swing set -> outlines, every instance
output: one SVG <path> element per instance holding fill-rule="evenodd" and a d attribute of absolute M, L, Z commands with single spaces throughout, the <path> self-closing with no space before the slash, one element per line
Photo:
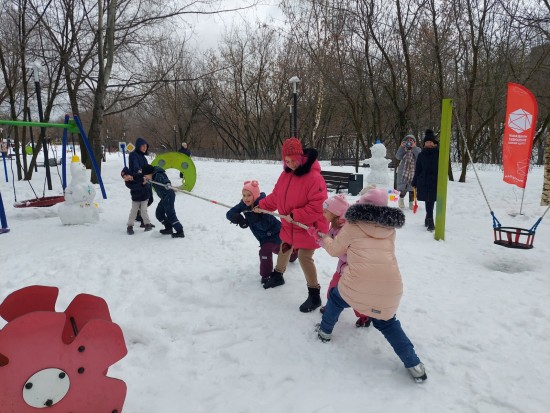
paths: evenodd
<path fill-rule="evenodd" d="M 502 226 L 491 207 L 487 196 L 479 178 L 472 156 L 467 145 L 465 137 L 456 111 L 453 111 L 455 115 L 461 137 L 477 180 L 488 208 L 492 217 L 494 237 L 494 244 L 509 248 L 520 249 L 532 249 L 537 227 L 540 223 L 550 208 L 550 206 L 546 208 L 543 214 L 537 220 L 533 226 L 529 228 L 525 228 L 506 226 Z M 525 187 L 523 187 L 522 199 L 520 209 L 520 215 L 523 204 L 523 198 L 525 191 Z"/>
<path fill-rule="evenodd" d="M 68 131 L 72 134 L 80 134 L 92 163 L 93 168 L 98 178 L 98 182 L 102 193 L 103 199 L 107 199 L 106 193 L 99 169 L 90 144 L 79 117 L 75 114 L 71 120 L 69 115 L 65 115 L 64 123 L 51 123 L 23 121 L 0 120 L 0 125 L 4 125 L 34 127 L 39 127 L 43 128 L 50 127 L 63 129 L 61 167 L 62 165 L 61 182 L 64 193 L 67 186 L 66 171 L 66 158 L 68 135 Z M 41 199 L 38 197 L 29 180 L 29 184 L 36 198 L 22 201 L 17 201 L 15 186 L 15 182 L 13 182 L 13 186 L 15 202 L 14 208 L 41 207 L 49 207 L 64 201 L 64 195 L 49 196 L 45 196 L 46 177 L 45 178 L 43 191 Z M 47 170 L 46 178 L 49 173 L 49 163 L 45 161 L 44 166 Z M 57 168 L 57 160 L 54 155 L 55 164 Z"/>

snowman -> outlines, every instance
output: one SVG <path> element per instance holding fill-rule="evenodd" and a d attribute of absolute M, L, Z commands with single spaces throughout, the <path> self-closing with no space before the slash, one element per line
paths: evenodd
<path fill-rule="evenodd" d="M 97 206 L 93 201 L 95 197 L 95 189 L 88 180 L 87 171 L 84 166 L 80 161 L 79 157 L 75 155 L 72 159 L 70 167 L 71 175 L 72 179 L 65 192 L 65 202 L 60 204 L 58 210 L 59 217 L 64 225 L 73 225 L 89 223 L 96 223 L 99 219 L 99 212 Z"/>
<path fill-rule="evenodd" d="M 378 139 L 375 144 L 371 148 L 372 157 L 363 162 L 370 165 L 370 172 L 366 179 L 368 184 L 374 184 L 380 187 L 389 187 L 390 181 L 388 171 L 388 165 L 391 161 L 390 159 L 386 159 L 386 148 Z"/>

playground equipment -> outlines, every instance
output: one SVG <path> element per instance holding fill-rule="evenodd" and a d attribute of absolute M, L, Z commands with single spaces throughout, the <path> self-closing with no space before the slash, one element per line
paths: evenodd
<path fill-rule="evenodd" d="M 191 157 L 179 152 L 166 152 L 156 157 L 151 163 L 151 165 L 160 167 L 164 169 L 177 169 L 183 176 L 182 183 L 183 185 L 179 188 L 187 191 L 191 191 L 195 185 L 196 181 L 196 169 Z"/>
<path fill-rule="evenodd" d="M 62 168 L 62 187 L 65 192 L 66 185 L 66 162 L 67 134 L 68 132 L 80 134 L 92 163 L 93 168 L 97 176 L 103 198 L 107 198 L 106 193 L 101 176 L 98 165 L 79 117 L 75 114 L 71 120 L 69 115 L 66 115 L 64 123 L 62 124 L 39 122 L 20 121 L 0 120 L 0 125 L 22 126 L 33 127 L 50 127 L 63 129 L 62 148 L 62 158 L 61 162 Z M 33 190 L 36 198 L 17 202 L 13 205 L 17 208 L 32 207 L 48 207 L 64 201 L 63 195 L 45 197 L 45 184 L 44 187 L 43 195 L 40 199 Z M 45 167 L 48 171 L 46 175 L 49 175 L 49 163 L 45 162 Z M 15 185 L 14 187 L 14 195 L 15 193 Z"/>
<path fill-rule="evenodd" d="M 1 194 L 0 192 L 0 225 L 1 223 L 0 230 L 0 234 L 6 233 L 10 231 L 8 227 L 5 211 Z"/>
<path fill-rule="evenodd" d="M 101 297 L 85 294 L 77 295 L 64 312 L 55 312 L 58 291 L 56 287 L 38 286 L 34 285 L 18 290 L 9 295 L 0 305 L 0 316 L 8 322 L 0 332 L 0 403 L 2 413 L 22 413 L 44 408 L 53 413 L 69 412 L 94 413 L 102 412 L 121 413 L 126 395 L 126 385 L 123 381 L 106 376 L 109 367 L 121 359 L 128 353 L 120 327 L 112 322 L 106 302 Z"/>
<path fill-rule="evenodd" d="M 518 186 L 523 189 L 524 195 L 535 129 L 537 113 L 537 104 L 535 98 L 529 90 L 518 84 L 508 83 L 508 90 L 506 120 L 503 149 L 504 181 Z M 503 227 L 492 209 L 480 180 L 470 152 L 458 117 L 455 113 L 459 131 L 479 185 L 493 220 L 494 244 L 509 248 L 522 249 L 532 249 L 537 227 L 550 208 L 550 205 L 531 228 Z"/>

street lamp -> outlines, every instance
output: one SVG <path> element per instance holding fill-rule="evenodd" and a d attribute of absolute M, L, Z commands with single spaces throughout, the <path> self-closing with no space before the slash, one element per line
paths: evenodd
<path fill-rule="evenodd" d="M 174 135 L 175 151 L 179 150 L 178 149 L 177 140 L 176 125 L 173 126 Z"/>
<path fill-rule="evenodd" d="M 288 105 L 288 107 L 290 111 L 290 135 L 289 135 L 290 137 L 294 136 L 292 132 L 292 104 Z"/>
<path fill-rule="evenodd" d="M 41 89 L 39 73 L 40 67 L 40 62 L 34 62 L 34 69 L 33 71 L 37 101 L 39 116 L 39 120 L 42 124 L 44 121 L 42 104 L 41 95 Z M 46 171 L 46 175 L 48 190 L 52 190 L 52 186 L 50 170 L 49 165 L 48 152 L 47 145 L 45 137 L 45 128 L 41 126 L 40 138 L 42 142 L 43 149 L 44 155 L 44 164 Z"/>
<path fill-rule="evenodd" d="M 292 127 L 293 125 L 292 132 L 292 136 L 297 137 L 297 83 L 301 81 L 300 80 L 296 75 L 289 80 L 290 85 L 291 83 L 293 87 L 293 106 L 292 110 L 293 118 Z"/>

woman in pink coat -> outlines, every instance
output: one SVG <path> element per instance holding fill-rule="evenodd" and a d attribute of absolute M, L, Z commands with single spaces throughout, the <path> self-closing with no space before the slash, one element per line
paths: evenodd
<path fill-rule="evenodd" d="M 293 249 L 298 249 L 298 259 L 306 279 L 308 291 L 308 298 L 300 307 L 300 312 L 309 312 L 321 306 L 320 289 L 313 257 L 314 252 L 319 246 L 305 230 L 291 222 L 296 221 L 309 226 L 314 226 L 324 233 L 328 231 L 329 224 L 323 216 L 323 203 L 327 198 L 326 183 L 320 173 L 321 169 L 317 158 L 318 154 L 315 149 L 303 149 L 299 140 L 295 138 L 289 138 L 283 143 L 282 152 L 284 168 L 272 192 L 259 202 L 258 208 L 270 211 L 277 211 L 282 217 L 282 225 L 280 235 L 282 242 L 275 269 L 264 284 L 265 289 L 277 287 L 285 283 L 283 276 Z"/>
<path fill-rule="evenodd" d="M 410 373 L 418 383 L 427 379 L 425 368 L 415 352 L 413 345 L 406 335 L 395 315 L 401 299 L 403 288 L 401 277 L 395 253 L 395 244 L 396 228 L 402 227 L 405 222 L 405 215 L 400 209 L 388 207 L 388 195 L 385 189 L 372 188 L 368 190 L 359 201 L 348 209 L 345 216 L 347 222 L 335 238 L 325 237 L 320 242 L 328 253 L 335 257 L 347 252 L 347 263 L 337 287 L 332 289 L 320 324 L 317 329 L 319 340 L 326 342 L 330 341 L 333 329 L 342 311 L 350 306 L 358 311 L 371 317 L 373 326 L 383 334 Z"/>

